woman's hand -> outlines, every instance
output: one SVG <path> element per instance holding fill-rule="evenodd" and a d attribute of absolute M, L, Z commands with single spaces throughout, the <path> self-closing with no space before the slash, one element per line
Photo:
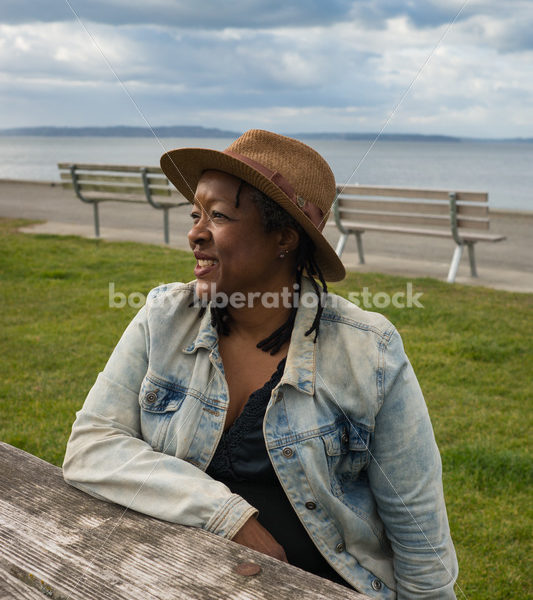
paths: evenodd
<path fill-rule="evenodd" d="M 257 551 L 275 558 L 284 562 L 288 562 L 284 549 L 267 530 L 259 523 L 255 517 L 251 517 L 233 538 L 233 541 Z"/>

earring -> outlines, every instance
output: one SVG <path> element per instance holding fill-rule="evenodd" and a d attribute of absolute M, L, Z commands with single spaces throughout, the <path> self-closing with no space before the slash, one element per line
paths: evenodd
<path fill-rule="evenodd" d="M 288 252 L 288 250 L 282 250 L 279 255 L 279 258 L 285 258 L 287 256 Z"/>

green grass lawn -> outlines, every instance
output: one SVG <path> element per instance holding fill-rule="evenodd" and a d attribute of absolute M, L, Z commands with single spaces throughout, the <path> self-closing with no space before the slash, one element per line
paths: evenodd
<path fill-rule="evenodd" d="M 532 598 L 531 459 L 528 434 L 531 430 L 533 296 L 444 283 L 429 278 L 409 280 L 392 276 L 351 273 L 344 282 L 330 287 L 342 296 L 368 288 L 369 293 L 405 291 L 410 280 L 424 308 L 379 308 L 398 328 L 423 389 L 443 459 L 444 482 L 449 518 L 461 569 L 456 597 L 483 600 Z M 21 221 L 0 220 L 1 325 L 0 334 L 3 374 L 0 384 L 0 439 L 60 466 L 74 415 L 137 308 L 109 308 L 109 283 L 114 281 L 115 291 L 129 295 L 136 292 L 143 295 L 161 282 L 192 280 L 192 255 L 164 247 L 45 235 L 28 235 L 15 232 Z"/>

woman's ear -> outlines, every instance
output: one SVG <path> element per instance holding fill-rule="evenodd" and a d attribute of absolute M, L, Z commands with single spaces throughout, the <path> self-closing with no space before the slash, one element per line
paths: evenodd
<path fill-rule="evenodd" d="M 300 238 L 299 234 L 294 228 L 290 227 L 284 227 L 280 232 L 279 247 L 280 251 L 291 252 L 297 249 L 299 244 Z"/>

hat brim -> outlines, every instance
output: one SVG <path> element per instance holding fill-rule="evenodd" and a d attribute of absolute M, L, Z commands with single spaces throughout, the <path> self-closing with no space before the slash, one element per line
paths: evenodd
<path fill-rule="evenodd" d="M 199 180 L 203 172 L 207 170 L 218 170 L 238 177 L 261 191 L 285 209 L 299 223 L 315 244 L 315 259 L 326 281 L 339 281 L 345 278 L 346 272 L 344 266 L 335 251 L 320 231 L 303 212 L 275 183 L 249 165 L 232 156 L 212 149 L 194 148 L 182 148 L 167 152 L 161 158 L 160 164 L 163 171 L 171 182 L 186 199 L 193 203 L 195 191 Z"/>

